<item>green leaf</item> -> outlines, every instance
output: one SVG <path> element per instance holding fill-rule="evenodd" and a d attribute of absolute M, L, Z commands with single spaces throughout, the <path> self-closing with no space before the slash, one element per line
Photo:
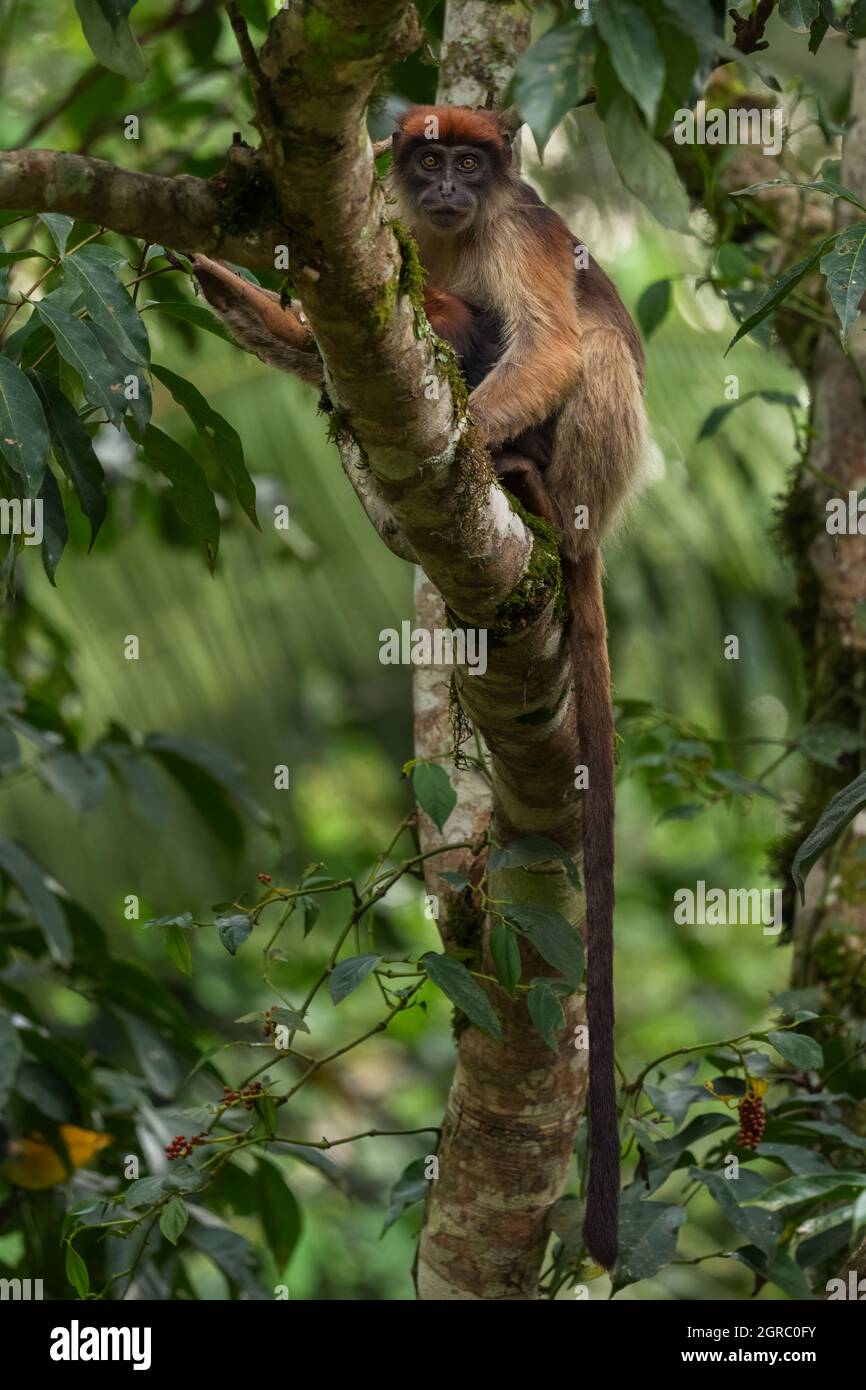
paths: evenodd
<path fill-rule="evenodd" d="M 68 313 L 47 298 L 36 303 L 36 313 L 51 330 L 59 354 L 78 374 L 88 401 L 104 409 L 112 422 L 119 423 L 126 408 L 123 374 L 111 365 L 90 325 Z"/>
<path fill-rule="evenodd" d="M 866 284 L 866 225 L 861 224 L 852 228 L 842 231 L 831 250 L 821 259 L 820 270 L 826 276 L 828 293 L 841 323 L 840 338 L 843 347 L 847 350 L 849 330 L 857 319 Z"/>
<path fill-rule="evenodd" d="M 820 1172 L 826 1172 L 832 1167 L 825 1157 L 811 1149 L 792 1144 L 762 1141 L 756 1151 L 759 1157 L 776 1158 L 786 1165 L 793 1174 L 804 1175 Z"/>
<path fill-rule="evenodd" d="M 155 757 L 186 793 L 193 805 L 229 848 L 236 849 L 243 836 L 243 826 L 230 803 L 236 803 L 261 828 L 273 834 L 276 828 L 273 818 L 249 795 L 239 766 L 219 750 L 195 740 L 167 734 L 150 734 L 143 740 L 142 751 Z"/>
<path fill-rule="evenodd" d="M 779 15 L 789 28 L 801 33 L 808 32 L 820 13 L 820 0 L 779 0 Z"/>
<path fill-rule="evenodd" d="M 381 1233 L 382 1237 L 408 1207 L 424 1199 L 430 1183 L 425 1176 L 426 1161 L 424 1157 L 420 1157 L 408 1165 L 391 1189 L 388 1209 Z"/>
<path fill-rule="evenodd" d="M 763 1188 L 764 1179 L 759 1179 L 745 1167 L 741 1168 L 738 1179 L 726 1179 L 721 1173 L 692 1167 L 688 1170 L 690 1178 L 703 1184 L 721 1210 L 726 1219 L 735 1230 L 760 1249 L 768 1258 L 772 1258 L 778 1246 L 784 1222 L 775 1212 L 758 1207 L 740 1205 L 741 1200 L 756 1196 Z"/>
<path fill-rule="evenodd" d="M 658 818 L 657 824 L 672 820 L 692 820 L 706 811 L 706 806 L 701 803 L 680 803 L 665 810 Z"/>
<path fill-rule="evenodd" d="M 557 1037 L 566 1022 L 559 998 L 549 989 L 537 983 L 530 991 L 528 997 L 528 1007 L 530 1016 L 535 1028 L 550 1049 L 555 1053 L 559 1052 Z"/>
<path fill-rule="evenodd" d="M 225 474 L 238 501 L 251 520 L 258 526 L 255 507 L 255 488 L 246 468 L 242 441 L 237 432 L 209 403 L 193 384 L 160 365 L 153 364 L 152 373 L 169 391 L 174 399 L 188 414 L 219 466 Z"/>
<path fill-rule="evenodd" d="M 68 539 L 68 528 L 61 494 L 56 480 L 50 468 L 46 468 L 39 496 L 42 503 L 43 515 L 43 538 L 41 550 L 44 569 L 50 582 L 54 586 L 56 570 Z"/>
<path fill-rule="evenodd" d="M 619 1253 L 616 1275 L 616 1282 L 618 1286 L 651 1277 L 672 1261 L 676 1250 L 678 1231 L 686 1218 L 686 1208 L 666 1204 L 651 1200 L 631 1200 L 623 1203 L 620 1214 Z"/>
<path fill-rule="evenodd" d="M 713 1093 L 720 1097 L 745 1097 L 748 1089 L 744 1080 L 738 1076 L 723 1075 L 711 1078 L 711 1083 L 713 1087 Z"/>
<path fill-rule="evenodd" d="M 258 1200 L 259 1215 L 266 1238 L 280 1271 L 288 1264 L 300 1238 L 302 1226 L 302 1213 L 296 1198 L 285 1180 L 281 1169 L 268 1161 L 259 1159 L 256 1166 L 254 1182 Z"/>
<path fill-rule="evenodd" d="M 126 287 L 111 268 L 107 266 L 95 247 L 90 245 L 82 247 L 63 261 L 65 273 L 82 292 L 85 304 L 92 320 L 98 323 L 116 339 L 120 351 L 135 364 L 146 367 L 151 359 L 147 329 Z"/>
<path fill-rule="evenodd" d="M 745 777 L 733 770 L 727 769 L 714 769 L 707 773 L 709 779 L 734 794 L 749 797 L 756 795 L 779 802 L 782 799 L 761 783 Z"/>
<path fill-rule="evenodd" d="M 81 1256 L 70 1243 L 66 1248 L 65 1266 L 66 1278 L 81 1298 L 86 1298 L 90 1288 L 90 1283 L 88 1269 Z"/>
<path fill-rule="evenodd" d="M 642 10 L 637 0 L 607 0 L 599 7 L 596 21 L 600 32 L 606 43 L 613 68 L 623 87 L 636 101 L 650 126 L 654 125 L 664 84 L 665 74 L 664 62 L 656 33 L 651 21 Z"/>
<path fill-rule="evenodd" d="M 65 916 L 53 894 L 47 888 L 42 870 L 24 849 L 9 840 L 0 839 L 0 870 L 14 885 L 29 904 L 42 931 L 51 957 L 62 966 L 70 965 L 72 958 L 72 942 Z"/>
<path fill-rule="evenodd" d="M 731 192 L 729 196 L 736 199 L 752 195 L 767 189 L 783 187 L 790 188 L 801 188 L 826 194 L 836 199 L 841 199 L 856 207 L 862 212 L 866 212 L 866 205 L 848 188 L 831 179 L 822 178 L 809 181 L 802 181 L 785 178 L 772 178 Z"/>
<path fill-rule="evenodd" d="M 644 1091 L 660 1114 L 671 1117 L 677 1127 L 685 1117 L 691 1105 L 708 1099 L 707 1091 L 703 1086 L 675 1083 L 665 1087 L 658 1087 L 644 1083 Z"/>
<path fill-rule="evenodd" d="M 90 327 L 102 350 L 108 363 L 124 382 L 124 392 L 123 409 L 128 410 L 141 431 L 147 428 L 152 414 L 152 394 L 147 377 L 139 365 L 131 361 L 123 355 L 114 336 L 99 323 L 93 322 Z M 127 395 L 127 386 L 131 387 L 133 383 L 127 380 L 132 377 L 137 385 L 137 396 L 133 394 Z"/>
<path fill-rule="evenodd" d="M 809 50 L 813 55 L 817 53 L 829 29 L 829 21 L 822 13 L 814 22 L 810 29 Z"/>
<path fill-rule="evenodd" d="M 0 268 L 5 268 L 26 259 L 40 258 L 46 260 L 50 259 L 37 250 L 29 249 L 21 249 L 13 251 L 0 251 Z"/>
<path fill-rule="evenodd" d="M 299 901 L 303 916 L 303 937 L 307 937 L 314 927 L 319 918 L 321 909 L 318 897 L 310 895 L 303 895 Z"/>
<path fill-rule="evenodd" d="M 93 53 L 103 66 L 133 82 L 143 82 L 147 75 L 147 66 L 129 24 L 129 15 L 137 0 L 75 0 L 75 5 L 85 37 Z"/>
<path fill-rule="evenodd" d="M 165 943 L 168 956 L 182 974 L 188 976 L 192 975 L 192 957 L 190 944 L 182 929 L 176 925 L 168 925 L 165 936 Z"/>
<path fill-rule="evenodd" d="M 199 1206 L 191 1208 L 192 1220 L 187 1230 L 187 1240 L 211 1260 L 228 1280 L 230 1287 L 238 1287 L 246 1297 L 257 1300 L 273 1297 L 273 1289 L 266 1290 L 257 1271 L 258 1263 L 257 1253 L 250 1240 L 234 1231 L 212 1212 Z"/>
<path fill-rule="evenodd" d="M 515 932 L 498 923 L 492 929 L 490 937 L 490 948 L 497 978 L 510 994 L 514 994 L 521 975 L 521 962 L 519 946 Z"/>
<path fill-rule="evenodd" d="M 837 1170 L 831 1173 L 810 1174 L 788 1178 L 764 1190 L 754 1203 L 771 1210 L 777 1210 L 809 1202 L 824 1203 L 842 1198 L 850 1199 L 866 1188 L 866 1173 Z"/>
<path fill-rule="evenodd" d="M 480 1030 L 496 1040 L 501 1038 L 501 1024 L 486 995 L 483 990 L 463 964 L 444 954 L 428 953 L 419 962 L 432 981 Z"/>
<path fill-rule="evenodd" d="M 782 1056 L 785 1060 L 794 1066 L 806 1070 L 820 1069 L 824 1064 L 824 1057 L 821 1045 L 810 1036 L 789 1031 L 769 1031 L 766 1036 L 768 1041 Z"/>
<path fill-rule="evenodd" d="M 690 233 L 688 197 L 669 152 L 655 140 L 641 119 L 634 102 L 622 92 L 612 103 L 605 118 L 605 133 L 612 160 L 625 186 L 644 203 L 664 227 L 685 234 Z"/>
<path fill-rule="evenodd" d="M 583 1246 L 582 1230 L 585 1211 L 583 1202 L 570 1194 L 559 1199 L 550 1210 L 547 1219 L 547 1225 L 556 1235 L 569 1255 L 577 1255 Z"/>
<path fill-rule="evenodd" d="M 792 865 L 792 877 L 800 893 L 801 901 L 805 903 L 805 879 L 816 862 L 866 804 L 866 771 L 831 799 L 821 814 L 816 825 L 797 850 Z"/>
<path fill-rule="evenodd" d="M 28 375 L 42 404 L 50 435 L 52 449 L 58 462 L 71 479 L 83 514 L 90 523 L 91 533 L 90 545 L 91 549 L 107 513 L 107 499 L 103 469 L 93 449 L 91 438 L 73 407 L 56 383 L 31 370 Z"/>
<path fill-rule="evenodd" d="M 670 279 L 661 279 L 651 284 L 642 292 L 637 305 L 637 314 L 639 325 L 644 337 L 647 341 L 664 320 L 669 310 L 672 297 L 672 288 Z"/>
<path fill-rule="evenodd" d="M 180 1082 L 180 1071 L 173 1052 L 156 1029 L 142 1019 L 122 1009 L 116 1009 L 117 1014 L 122 1023 L 142 1074 L 149 1087 L 159 1096 L 166 1099 L 173 1097 Z"/>
<path fill-rule="evenodd" d="M 363 954 L 347 958 L 339 963 L 331 973 L 328 980 L 329 993 L 335 1005 L 339 1003 L 361 985 L 382 959 L 381 955 L 373 954 Z"/>
<path fill-rule="evenodd" d="M 843 725 L 829 723 L 808 725 L 796 740 L 798 747 L 803 754 L 818 764 L 838 770 L 843 756 L 857 751 L 866 746 L 866 741 L 860 733 Z"/>
<path fill-rule="evenodd" d="M 5 1109 L 8 1098 L 13 1088 L 16 1073 L 23 1053 L 23 1049 L 18 1030 L 7 1013 L 0 1009 L 0 1108 Z"/>
<path fill-rule="evenodd" d="M 177 926 L 178 928 L 189 929 L 194 926 L 194 920 L 191 912 L 184 912 L 179 914 L 166 915 L 159 918 L 146 920 L 142 925 L 143 929 L 158 927 Z"/>
<path fill-rule="evenodd" d="M 444 769 L 436 763 L 418 762 L 412 767 L 412 781 L 414 794 L 417 802 L 437 827 L 441 831 L 457 803 L 457 796 Z"/>
<path fill-rule="evenodd" d="M 691 106 L 702 75 L 700 50 L 694 39 L 680 27 L 659 16 L 654 17 L 657 37 L 661 48 L 665 71 L 665 82 L 655 124 L 655 134 L 661 138 L 670 131 L 678 111 Z"/>
<path fill-rule="evenodd" d="M 448 883 L 455 891 L 460 892 L 470 885 L 470 881 L 467 875 L 464 873 L 449 871 L 440 871 L 438 876 Z"/>
<path fill-rule="evenodd" d="M 504 910 L 505 917 L 514 923 L 545 961 L 559 971 L 575 989 L 583 974 L 584 956 L 583 945 L 577 930 L 562 914 L 536 904 L 510 904 Z"/>
<path fill-rule="evenodd" d="M 519 57 L 515 71 L 513 90 L 513 98 L 534 137 L 539 151 L 542 155 L 552 133 L 572 108 L 576 107 L 591 86 L 597 43 L 595 31 L 577 23 L 572 22 L 551 29 Z"/>
<path fill-rule="evenodd" d="M 25 496 L 33 498 L 37 497 L 44 475 L 49 443 L 49 434 L 41 404 L 30 382 L 18 366 L 0 353 L 0 452 L 8 465 L 23 481 Z"/>
<path fill-rule="evenodd" d="M 107 771 L 103 762 L 90 754 L 82 754 L 72 751 L 66 751 L 43 758 L 38 765 L 37 772 L 40 779 L 78 811 L 94 810 L 102 802 L 108 783 Z"/>
<path fill-rule="evenodd" d="M 580 889 L 580 878 L 574 861 L 561 845 L 542 835 L 530 835 L 492 850 L 490 857 L 490 867 L 494 870 L 507 869 L 516 867 L 527 868 L 535 865 L 553 862 L 561 862 L 564 866 L 570 882 L 575 889 Z"/>
<path fill-rule="evenodd" d="M 249 937 L 253 928 L 252 920 L 248 914 L 232 914 L 218 916 L 215 920 L 221 942 L 232 956 L 236 955 L 238 949 Z"/>
<path fill-rule="evenodd" d="M 64 214 L 54 213 L 39 213 L 39 219 L 48 229 L 57 249 L 61 256 L 65 253 L 68 239 L 74 224 L 74 219 Z"/>
<path fill-rule="evenodd" d="M 731 1252 L 731 1258 L 744 1264 L 766 1281 L 777 1286 L 793 1300 L 808 1301 L 814 1298 L 802 1270 L 791 1258 L 782 1252 L 776 1254 L 772 1262 L 768 1264 L 765 1256 L 755 1245 L 742 1247 Z"/>
<path fill-rule="evenodd" d="M 220 532 L 220 520 L 215 500 L 204 473 L 194 458 L 178 444 L 151 423 L 140 438 L 144 459 L 171 482 L 171 499 L 178 513 L 205 548 L 209 569 L 213 570 L 218 552 Z"/>
<path fill-rule="evenodd" d="M 730 413 L 753 399 L 761 399 L 769 403 L 783 405 L 790 408 L 800 408 L 800 400 L 790 393 L 769 389 L 747 391 L 742 397 L 713 408 L 705 419 L 697 436 L 698 441 L 714 436 L 730 414 Z"/>
<path fill-rule="evenodd" d="M 726 350 L 726 354 L 745 336 L 751 333 L 778 308 L 788 295 L 820 259 L 832 244 L 837 233 L 818 242 L 805 257 L 773 280 L 763 294 L 756 308 L 741 324 Z"/>
<path fill-rule="evenodd" d="M 188 1223 L 189 1217 L 189 1210 L 185 1201 L 179 1195 L 169 1201 L 163 1209 L 159 1221 L 160 1232 L 171 1245 L 176 1246 Z"/>
<path fill-rule="evenodd" d="M 236 347 L 234 340 L 218 318 L 209 310 L 198 304 L 192 304 L 185 301 L 154 301 L 143 306 L 143 310 L 155 309 L 211 333 Z"/>

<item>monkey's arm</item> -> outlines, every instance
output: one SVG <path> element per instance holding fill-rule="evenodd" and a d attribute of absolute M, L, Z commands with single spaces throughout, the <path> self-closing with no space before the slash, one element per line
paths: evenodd
<path fill-rule="evenodd" d="M 506 315 L 513 328 L 506 330 L 506 346 L 494 368 L 470 394 L 469 407 L 484 443 L 493 446 L 516 438 L 528 428 L 542 423 L 556 413 L 572 392 L 580 370 L 580 330 L 574 298 L 573 271 L 570 261 L 537 269 L 515 267 L 514 284 L 522 287 Z"/>
<path fill-rule="evenodd" d="M 315 386 L 323 385 L 323 365 L 309 326 L 303 319 L 300 303 L 293 300 L 289 309 L 283 309 L 277 294 L 254 285 L 221 263 L 198 253 L 192 258 L 194 272 L 205 296 L 242 347 L 258 356 L 262 360 Z"/>

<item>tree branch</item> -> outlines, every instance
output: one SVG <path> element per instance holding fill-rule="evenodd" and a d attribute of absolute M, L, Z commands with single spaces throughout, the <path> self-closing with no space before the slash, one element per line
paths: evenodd
<path fill-rule="evenodd" d="M 63 213 L 109 229 L 179 249 L 216 254 L 253 269 L 274 269 L 274 247 L 281 239 L 274 226 L 252 224 L 248 230 L 232 232 L 223 229 L 227 210 L 219 184 L 189 176 L 167 177 L 124 170 L 105 160 L 74 154 L 37 149 L 0 152 L 0 208 Z"/>
<path fill-rule="evenodd" d="M 744 54 L 766 50 L 769 46 L 769 42 L 763 39 L 765 29 L 775 7 L 776 0 L 758 0 L 756 7 L 752 13 L 746 17 L 740 16 L 734 8 L 729 11 L 734 27 L 734 47 Z"/>

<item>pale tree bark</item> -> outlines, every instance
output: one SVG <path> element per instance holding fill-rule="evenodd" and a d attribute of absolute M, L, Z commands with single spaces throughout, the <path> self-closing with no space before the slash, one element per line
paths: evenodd
<path fill-rule="evenodd" d="M 409 0 L 304 0 L 276 13 L 257 55 L 233 4 L 229 6 L 254 92 L 261 150 L 235 150 L 222 180 L 161 180 L 51 151 L 0 153 L 0 207 L 95 217 L 101 225 L 192 252 L 212 253 L 255 268 L 270 263 L 281 245 L 289 247 L 292 281 L 320 350 L 344 467 L 380 536 L 398 553 L 418 559 L 429 583 L 418 603 L 423 624 L 439 626 L 442 601 L 452 623 L 487 631 L 489 665 L 484 675 L 455 674 L 455 693 L 487 752 L 488 780 L 476 770 L 454 774 L 461 802 L 450 823 L 473 833 L 487 821 L 500 844 L 530 833 L 546 835 L 578 859 L 582 823 L 573 781 L 578 754 L 558 559 L 554 542 L 525 524 L 498 485 L 486 454 L 474 442 L 465 402 L 435 358 L 433 339 L 420 307 L 411 246 L 393 232 L 366 128 L 366 107 L 384 67 L 417 48 L 422 32 Z M 440 1178 L 432 1185 L 418 1263 L 418 1289 L 424 1299 L 533 1299 L 547 1239 L 546 1216 L 564 1183 L 583 1100 L 586 1054 L 573 1045 L 573 1027 L 584 1015 L 576 997 L 566 1001 L 567 1027 L 554 1054 L 531 1026 L 525 1003 L 490 985 L 504 1035 L 498 1043 L 465 1026 L 440 1149 Z M 487 101 L 499 95 L 517 52 L 528 36 L 528 12 L 520 5 L 451 0 L 445 49 L 456 76 L 443 82 L 443 97 Z M 496 898 L 545 903 L 579 927 L 583 904 L 559 863 L 493 874 L 490 888 Z M 418 677 L 418 753 L 443 757 L 452 747 L 444 719 L 444 685 L 434 671 Z M 484 925 L 470 892 L 457 904 L 434 877 L 445 908 L 440 920 L 446 944 L 469 943 L 486 974 L 492 974 Z M 525 951 L 524 978 L 553 973 L 533 952 Z"/>

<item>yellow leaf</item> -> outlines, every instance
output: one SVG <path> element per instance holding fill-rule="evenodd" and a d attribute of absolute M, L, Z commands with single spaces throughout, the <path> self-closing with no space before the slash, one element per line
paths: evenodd
<path fill-rule="evenodd" d="M 12 1142 L 12 1155 L 5 1167 L 5 1174 L 12 1183 L 29 1190 L 43 1190 L 67 1181 L 67 1171 L 59 1155 L 40 1135 L 34 1135 Z M 77 1169 L 83 1167 L 94 1158 L 96 1154 L 113 1142 L 113 1136 L 71 1125 L 61 1125 L 60 1130 L 73 1167 Z"/>

